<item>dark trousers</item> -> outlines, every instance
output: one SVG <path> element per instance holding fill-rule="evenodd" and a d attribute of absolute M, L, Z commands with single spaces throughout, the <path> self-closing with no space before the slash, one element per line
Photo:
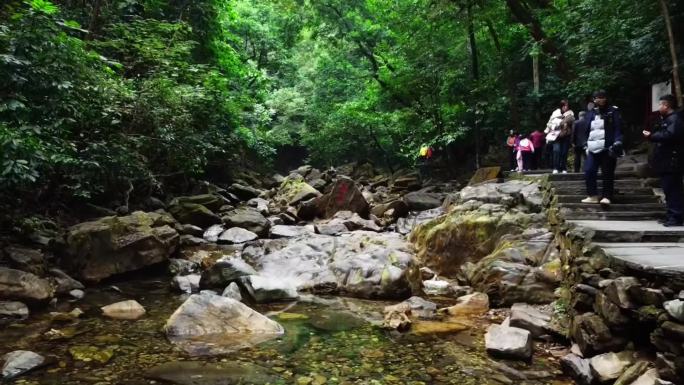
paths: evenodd
<path fill-rule="evenodd" d="M 558 138 L 553 144 L 553 169 L 560 171 L 567 171 L 567 159 L 569 147 L 569 138 Z"/>
<path fill-rule="evenodd" d="M 533 155 L 532 162 L 532 169 L 536 170 L 542 167 L 542 158 L 546 145 L 541 145 L 543 146 L 535 147 L 535 151 Z"/>
<path fill-rule="evenodd" d="M 544 166 L 547 168 L 553 168 L 553 153 L 554 143 L 556 142 L 548 142 L 544 147 L 543 156 L 544 160 L 543 161 Z"/>
<path fill-rule="evenodd" d="M 616 158 L 609 156 L 608 151 L 604 150 L 603 152 L 596 154 L 592 153 L 588 153 L 585 165 L 585 176 L 587 192 L 589 196 L 598 196 L 597 179 L 598 170 L 600 167 L 602 174 L 603 186 L 602 197 L 607 198 L 612 200 L 614 191 L 614 177 L 616 165 Z"/>
<path fill-rule="evenodd" d="M 514 148 L 508 147 L 507 147 L 509 154 L 509 170 L 513 170 L 517 169 L 517 161 L 516 156 L 517 152 Z"/>
<path fill-rule="evenodd" d="M 523 170 L 530 170 L 532 167 L 534 157 L 534 153 L 530 152 L 522 152 L 521 155 L 522 155 L 523 163 Z"/>
<path fill-rule="evenodd" d="M 682 222 L 684 218 L 684 189 L 683 176 L 681 172 L 677 173 L 670 173 L 661 175 L 661 184 L 665 197 L 667 209 L 667 219 L 676 222 Z"/>
<path fill-rule="evenodd" d="M 581 168 L 582 158 L 586 158 L 586 153 L 584 149 L 576 146 L 574 148 L 574 172 L 577 173 L 581 171 Z"/>

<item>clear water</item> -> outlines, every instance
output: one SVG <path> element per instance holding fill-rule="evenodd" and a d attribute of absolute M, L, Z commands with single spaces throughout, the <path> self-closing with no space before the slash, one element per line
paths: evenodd
<path fill-rule="evenodd" d="M 84 384 L 127 384 L 134 385 L 175 383 L 145 377 L 150 368 L 170 362 L 185 362 L 173 371 L 179 384 L 206 385 L 223 385 L 261 383 L 314 385 L 329 384 L 552 384 L 559 385 L 573 383 L 559 374 L 557 362 L 551 356 L 538 349 L 532 364 L 505 362 L 508 366 L 528 373 L 529 378 L 539 377 L 539 372 L 546 372 L 543 378 L 522 380 L 509 374 L 486 355 L 483 347 L 484 321 L 479 319 L 463 320 L 462 331 L 434 331 L 434 324 L 422 325 L 428 327 L 424 334 L 402 334 L 386 332 L 367 320 L 380 320 L 382 308 L 388 303 L 333 298 L 328 304 L 308 303 L 270 305 L 259 308 L 262 313 L 269 314 L 286 328 L 286 333 L 282 338 L 264 343 L 255 347 L 216 357 L 191 357 L 167 341 L 161 329 L 168 318 L 184 299 L 168 288 L 168 278 L 161 277 L 157 280 L 138 280 L 115 284 L 123 293 L 102 287 L 87 290 L 86 299 L 73 303 L 65 303 L 53 311 L 69 311 L 76 306 L 86 312 L 79 320 L 59 321 L 47 313 L 33 315 L 27 323 L 0 329 L 0 354 L 19 349 L 35 351 L 49 358 L 50 365 L 16 379 L 10 383 L 55 385 Z M 147 309 L 147 315 L 136 321 L 122 321 L 106 319 L 100 315 L 99 307 L 125 299 L 135 299 Z M 77 361 L 72 358 L 69 349 L 75 346 L 85 347 L 98 351 L 113 352 L 112 358 L 106 363 Z M 243 373 L 242 379 L 236 379 L 236 372 Z"/>

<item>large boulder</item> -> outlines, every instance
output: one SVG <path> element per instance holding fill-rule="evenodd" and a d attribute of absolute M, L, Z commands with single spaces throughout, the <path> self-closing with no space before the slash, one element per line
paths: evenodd
<path fill-rule="evenodd" d="M 403 299 L 410 296 L 409 269 L 413 264 L 413 257 L 409 246 L 397 233 L 376 233 L 364 231 L 357 231 L 337 236 L 329 236 L 312 234 L 289 239 L 285 242 L 278 240 L 270 240 L 243 252 L 243 257 L 254 262 L 254 266 L 258 266 L 258 276 L 289 282 L 299 290 L 303 290 L 324 293 L 335 293 L 367 298 Z"/>
<path fill-rule="evenodd" d="M 84 280 L 96 282 L 114 275 L 137 270 L 148 266 L 167 261 L 170 255 L 176 250 L 179 240 L 179 234 L 168 224 L 173 224 L 173 219 L 167 215 L 156 213 L 135 212 L 127 217 L 106 217 L 96 221 L 81 223 L 70 228 L 67 235 L 68 255 L 68 264 Z"/>
<path fill-rule="evenodd" d="M 245 277 L 257 274 L 256 270 L 242 259 L 235 257 L 228 257 L 217 261 L 214 265 L 202 273 L 200 281 L 200 288 L 205 289 L 224 288 L 230 283 L 238 280 L 242 277 Z"/>
<path fill-rule="evenodd" d="M 625 351 L 618 353 L 610 352 L 595 356 L 590 359 L 590 363 L 593 374 L 598 383 L 605 383 L 609 381 L 615 380 L 630 366 L 635 362 L 634 353 L 630 351 Z"/>
<path fill-rule="evenodd" d="M 584 356 L 592 356 L 596 354 L 607 352 L 618 349 L 624 345 L 625 341 L 613 335 L 610 330 L 601 317 L 593 313 L 587 313 L 575 317 L 573 320 L 570 333 L 573 341 L 576 342 Z"/>
<path fill-rule="evenodd" d="M 223 205 L 232 203 L 224 197 L 218 194 L 203 194 L 201 195 L 187 196 L 183 196 L 175 198 L 170 202 L 169 207 L 177 206 L 189 203 L 190 204 L 197 204 L 201 205 L 214 212 L 218 211 Z"/>
<path fill-rule="evenodd" d="M 314 203 L 318 216 L 326 218 L 331 218 L 339 211 L 350 211 L 359 214 L 362 218 L 367 218 L 370 212 L 370 206 L 352 179 L 345 177 L 338 177 L 329 193 L 314 199 Z"/>
<path fill-rule="evenodd" d="M 200 204 L 187 202 L 170 206 L 169 211 L 177 221 L 183 224 L 191 224 L 202 228 L 206 228 L 212 225 L 221 223 L 221 218 L 206 207 Z"/>
<path fill-rule="evenodd" d="M 9 261 L 11 267 L 34 274 L 41 276 L 45 274 L 46 266 L 46 260 L 43 252 L 39 250 L 18 246 L 9 246 L 4 249 L 6 257 Z"/>
<path fill-rule="evenodd" d="M 423 223 L 415 228 L 410 235 L 410 239 L 415 245 L 418 251 L 418 257 L 427 266 L 443 275 L 450 276 L 460 274 L 462 265 L 467 262 L 477 262 L 489 254 L 495 251 L 500 239 L 504 236 L 514 234 L 521 234 L 530 228 L 540 227 L 547 221 L 542 214 L 531 214 L 524 208 L 508 207 L 502 204 L 483 203 L 474 199 L 452 208 L 447 214 Z M 545 240 L 544 246 L 548 245 L 549 240 Z"/>
<path fill-rule="evenodd" d="M 280 279 L 276 277 L 269 277 L 267 278 L 256 275 L 252 275 L 241 280 L 242 283 L 246 290 L 255 302 L 260 303 L 264 303 L 282 301 L 293 300 L 298 298 L 297 290 L 292 281 Z"/>
<path fill-rule="evenodd" d="M 246 201 L 250 199 L 258 197 L 261 193 L 263 191 L 253 187 L 238 183 L 235 183 L 228 187 L 228 192 L 232 193 L 240 199 Z"/>
<path fill-rule="evenodd" d="M 422 211 L 431 209 L 439 207 L 442 205 L 443 198 L 443 194 L 423 192 L 421 191 L 417 191 L 406 194 L 403 198 L 403 200 L 411 211 Z"/>
<path fill-rule="evenodd" d="M 563 357 L 560 362 L 564 373 L 571 377 L 580 385 L 591 385 L 594 380 L 594 376 L 591 370 L 590 361 L 571 353 Z"/>
<path fill-rule="evenodd" d="M 379 218 L 384 218 L 386 213 L 390 212 L 391 218 L 396 219 L 407 216 L 409 213 L 409 206 L 402 200 L 394 200 L 389 202 L 376 205 L 371 209 L 371 213 Z"/>
<path fill-rule="evenodd" d="M 61 270 L 56 268 L 54 268 L 49 270 L 50 276 L 46 278 L 53 286 L 55 289 L 56 294 L 61 295 L 67 294 L 73 290 L 80 290 L 85 289 L 85 286 L 80 282 L 74 279 L 70 276 Z"/>
<path fill-rule="evenodd" d="M 46 302 L 54 296 L 54 289 L 47 280 L 40 278 L 36 275 L 18 270 L 0 267 L 0 299 L 5 300 L 16 300 L 34 303 L 39 302 Z"/>
<path fill-rule="evenodd" d="M 277 191 L 273 201 L 280 206 L 296 206 L 302 202 L 318 197 L 322 195 L 319 191 L 307 183 L 301 175 L 297 174 L 292 174 L 283 181 Z"/>
<path fill-rule="evenodd" d="M 466 202 L 470 200 L 474 200 L 486 203 L 502 204 L 508 207 L 513 207 L 517 205 L 522 204 L 535 211 L 540 211 L 542 207 L 542 202 L 543 196 L 538 184 L 534 182 L 521 180 L 512 180 L 502 183 L 485 183 L 474 186 L 467 186 L 460 191 L 458 198 L 459 202 Z"/>
<path fill-rule="evenodd" d="M 280 336 L 284 333 L 283 327 L 277 323 L 258 313 L 240 302 L 233 299 L 207 293 L 192 295 L 172 314 L 164 327 L 167 336 L 171 342 L 175 343 L 190 354 L 197 355 L 207 355 L 222 354 L 243 348 L 253 346 L 258 343 Z"/>
<path fill-rule="evenodd" d="M 544 312 L 528 304 L 522 303 L 516 303 L 511 307 L 510 326 L 521 328 L 530 331 L 533 337 L 540 337 L 545 334 L 547 334 L 547 328 L 551 319 L 551 315 Z"/>
<path fill-rule="evenodd" d="M 270 227 L 270 223 L 267 218 L 262 215 L 259 211 L 251 207 L 241 207 L 225 214 L 222 218 L 224 224 L 229 227 L 239 227 L 250 231 L 260 236 L 267 236 Z"/>

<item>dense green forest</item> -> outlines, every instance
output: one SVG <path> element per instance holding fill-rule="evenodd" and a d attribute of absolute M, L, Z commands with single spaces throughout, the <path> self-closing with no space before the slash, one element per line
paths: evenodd
<path fill-rule="evenodd" d="M 391 169 L 411 165 L 418 147 L 425 142 L 443 150 L 448 167 L 474 169 L 476 152 L 482 154 L 482 163 L 494 163 L 507 129 L 530 130 L 543 124 L 559 98 L 569 98 L 576 112 L 595 88 L 606 88 L 623 111 L 631 130 L 639 132 L 648 112 L 650 83 L 668 80 L 673 65 L 660 1 L 656 0 L 248 0 L 4 0 L 0 10 L 0 195 L 14 207 L 48 201 L 104 200 L 132 190 L 135 199 L 167 194 L 179 180 L 225 178 L 247 162 L 264 167 L 288 167 L 304 161 L 322 167 L 363 159 Z M 672 0 L 668 6 L 677 44 L 684 35 L 684 2 Z M 539 59 L 539 88 L 535 89 L 532 57 Z"/>

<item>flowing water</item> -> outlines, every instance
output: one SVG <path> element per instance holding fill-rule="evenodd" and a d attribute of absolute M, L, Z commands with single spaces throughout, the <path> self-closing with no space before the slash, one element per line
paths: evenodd
<path fill-rule="evenodd" d="M 486 321 L 479 319 L 444 322 L 426 322 L 415 325 L 414 332 L 405 334 L 384 331 L 377 326 L 383 306 L 389 303 L 336 298 L 325 299 L 314 298 L 296 303 L 264 306 L 256 309 L 281 323 L 286 329 L 285 336 L 254 347 L 215 357 L 192 357 L 166 340 L 162 327 L 170 315 L 183 301 L 184 297 L 168 288 L 168 276 L 155 279 L 132 280 L 115 284 L 120 291 L 105 286 L 88 290 L 84 299 L 74 303 L 65 303 L 53 311 L 70 311 L 76 306 L 85 312 L 79 319 L 71 320 L 46 313 L 33 315 L 28 322 L 0 329 L 0 354 L 19 349 L 34 351 L 48 358 L 49 364 L 10 383 L 55 385 L 84 384 L 127 384 L 134 385 L 170 383 L 200 385 L 261 384 L 291 384 L 308 385 L 339 384 L 572 384 L 559 374 L 557 361 L 550 355 L 538 349 L 532 364 L 490 360 L 484 351 L 483 338 Z M 101 316 L 98 307 L 126 299 L 135 299 L 147 309 L 147 315 L 136 321 L 109 320 Z M 523 372 L 527 379 L 515 378 Z"/>

